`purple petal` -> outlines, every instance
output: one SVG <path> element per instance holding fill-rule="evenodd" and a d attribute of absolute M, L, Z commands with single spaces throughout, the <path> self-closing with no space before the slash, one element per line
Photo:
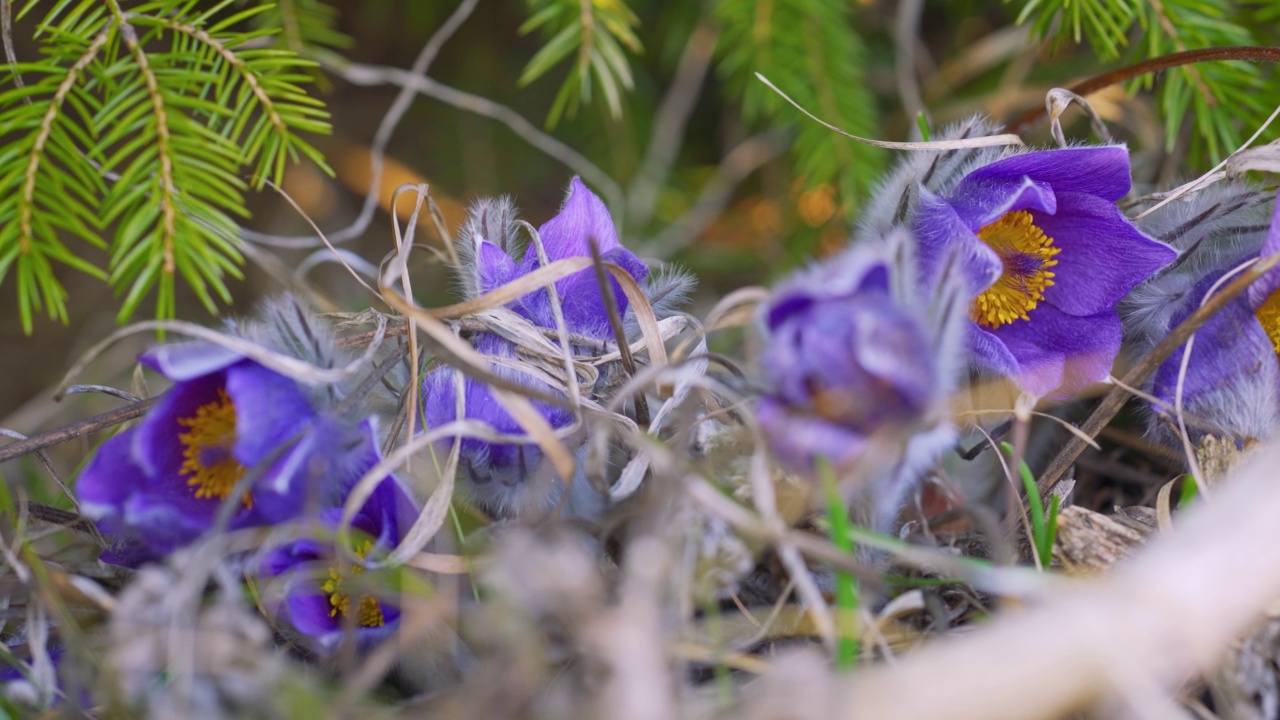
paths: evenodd
<path fill-rule="evenodd" d="M 1246 291 L 1250 306 L 1255 309 L 1261 306 L 1276 290 L 1280 289 L 1280 268 L 1276 268 L 1254 282 Z M 1277 199 L 1268 233 L 1259 254 L 1260 259 L 1280 252 L 1280 192 L 1278 192 Z"/>
<path fill-rule="evenodd" d="M 1000 377 L 1015 377 L 1018 372 L 1018 362 L 1003 341 L 990 331 L 970 321 L 966 340 L 972 361 L 979 371 Z"/>
<path fill-rule="evenodd" d="M 193 342 L 169 344 L 157 347 L 140 356 L 140 360 L 173 381 L 187 381 L 206 376 L 224 369 L 243 359 L 243 355 L 217 344 L 201 341 Z"/>
<path fill-rule="evenodd" d="M 570 184 L 567 196 L 559 213 L 540 227 L 539 232 L 549 263 L 566 258 L 590 256 L 589 239 L 593 237 L 602 255 L 620 246 L 612 219 L 605 204 L 581 182 L 580 178 L 574 177 Z M 521 275 L 525 274 L 540 266 L 536 247 L 531 244 L 527 249 L 521 268 Z"/>
<path fill-rule="evenodd" d="M 1052 400 L 1068 399 L 1091 383 L 1102 381 L 1108 377 L 1120 346 L 1122 330 L 1118 315 L 1113 311 L 1087 317 L 1068 315 L 1047 304 L 1039 307 L 1029 313 L 1030 320 L 1014 322 L 991 332 L 1004 343 L 1019 365 L 1017 377 L 1020 385 L 1030 393 Z"/>
<path fill-rule="evenodd" d="M 1117 201 L 1128 193 L 1131 183 L 1129 162 L 1127 150 L 1124 146 L 1098 146 L 1060 149 L 1026 153 L 1005 158 L 986 165 L 970 173 L 961 183 L 982 183 L 990 181 L 1019 181 L 1025 177 L 1039 183 L 1047 183 L 1056 195 L 1065 192 L 1085 193 L 1110 201 Z"/>
<path fill-rule="evenodd" d="M 1280 413 L 1280 364 L 1271 341 L 1246 302 L 1234 301 L 1225 306 L 1196 332 L 1182 387 L 1183 407 L 1187 414 L 1188 425 L 1230 434 L 1242 438 L 1266 439 L 1274 430 Z M 1185 347 L 1185 343 L 1162 363 L 1154 375 L 1152 394 L 1173 406 Z M 1198 307 L 1199 303 L 1190 303 L 1174 322 L 1175 326 Z M 1206 280 L 1198 295 L 1202 296 L 1208 285 Z"/>
<path fill-rule="evenodd" d="M 428 374 L 423 384 L 425 397 L 423 407 L 426 429 L 435 428 L 457 420 L 454 368 L 440 367 Z M 465 377 L 466 418 L 484 421 L 503 434 L 523 434 L 524 430 L 497 400 L 487 384 Z M 537 454 L 537 446 L 532 444 L 493 443 L 465 437 L 460 445 L 464 460 L 478 466 L 494 465 L 501 467 L 511 467 L 518 463 L 529 461 L 531 453 Z M 476 348 L 487 355 L 512 357 L 514 352 L 509 342 L 485 332 L 475 339 Z M 535 406 L 553 428 L 565 427 L 573 421 L 573 414 L 565 409 L 534 402 Z M 521 372 L 495 367 L 496 373 L 521 384 L 548 392 L 553 392 L 550 387 Z"/>
<path fill-rule="evenodd" d="M 828 261 L 800 272 L 774 290 L 765 317 L 769 330 L 776 330 L 785 322 L 808 311 L 816 302 L 848 298 L 862 292 L 878 292 L 889 295 L 889 266 L 878 246 L 854 245 Z"/>
<path fill-rule="evenodd" d="M 830 413 L 839 412 L 839 421 L 850 428 L 870 430 L 880 424 L 917 415 L 926 404 L 934 389 L 935 367 L 923 330 L 916 319 L 896 306 L 887 294 L 872 292 L 815 306 L 815 311 L 784 325 L 775 332 L 761 362 L 769 378 L 775 383 L 779 399 L 799 408 L 813 409 L 815 393 L 827 399 L 826 420 L 838 420 Z"/>
<path fill-rule="evenodd" d="M 573 333 L 599 338 L 612 338 L 613 334 L 594 268 L 580 271 L 560 280 L 556 284 L 567 329 Z M 530 320 L 539 326 L 555 328 L 555 322 L 548 292 L 544 289 L 525 296 L 521 302 Z M 619 265 L 638 281 L 643 281 L 648 274 L 648 268 L 635 255 L 625 248 L 617 247 L 601 256 L 603 261 Z M 610 275 L 609 281 L 620 317 L 624 316 L 630 303 L 619 282 Z"/>
<path fill-rule="evenodd" d="M 306 584 L 289 591 L 286 603 L 290 621 L 299 632 L 323 641 L 336 633 L 340 633 L 343 618 L 331 614 L 332 606 L 327 595 L 313 581 L 301 581 Z"/>
<path fill-rule="evenodd" d="M 183 448 L 178 436 L 188 429 L 179 423 L 180 419 L 195 417 L 199 407 L 219 400 L 218 390 L 225 386 L 225 373 L 218 372 L 213 374 L 178 383 L 163 396 L 139 424 L 133 438 L 132 450 L 134 460 L 149 477 L 176 476 L 183 464 Z"/>
<path fill-rule="evenodd" d="M 154 550 L 163 554 L 190 543 L 211 527 L 220 501 L 213 498 L 195 498 L 189 487 L 180 478 L 175 481 L 152 487 L 146 492 L 138 492 L 131 495 L 126 501 L 123 508 L 124 523 L 135 531 L 141 540 Z"/>
<path fill-rule="evenodd" d="M 972 174 L 961 181 L 949 199 L 957 214 L 971 230 L 976 232 L 986 225 L 995 221 L 1007 212 L 1023 210 L 1040 211 L 1051 214 L 1058 208 L 1054 189 L 1042 181 L 1035 181 L 1025 176 L 1018 178 L 1001 178 L 976 180 Z"/>
<path fill-rule="evenodd" d="M 76 483 L 76 493 L 83 513 L 96 521 L 103 532 L 110 534 L 121 533 L 124 529 L 120 523 L 123 506 L 129 495 L 147 484 L 147 477 L 132 460 L 131 447 L 136 428 L 131 428 L 120 433 L 104 442 L 82 470 Z"/>
<path fill-rule="evenodd" d="M 317 561 L 326 557 L 328 552 L 325 546 L 317 540 L 310 538 L 302 538 L 282 546 L 271 549 L 259 562 L 258 570 L 263 576 L 272 577 L 281 575 L 300 565 Z"/>
<path fill-rule="evenodd" d="M 1113 203 L 1083 193 L 1059 193 L 1058 214 L 1032 213 L 1034 222 L 1062 251 L 1055 256 L 1054 285 L 1045 291 L 1044 301 L 1069 314 L 1079 316 L 1093 315 L 1111 310 L 1133 288 L 1176 257 L 1176 251 L 1142 233 L 1122 215 Z"/>
<path fill-rule="evenodd" d="M 519 273 L 515 263 L 508 254 L 496 245 L 486 241 L 477 243 L 476 254 L 476 264 L 477 284 L 480 293 L 485 293 L 509 282 L 517 277 Z"/>
<path fill-rule="evenodd" d="M 979 239 L 947 200 L 921 187 L 915 226 L 922 275 L 926 283 L 935 282 L 937 274 L 951 261 L 955 264 L 954 270 L 961 274 L 970 293 L 975 296 L 997 281 L 1003 272 L 1003 265 L 997 253 Z"/>
<path fill-rule="evenodd" d="M 247 362 L 228 368 L 226 379 L 226 391 L 236 409 L 236 437 L 234 452 L 237 459 L 247 467 L 252 467 L 266 460 L 287 441 L 298 436 L 316 413 L 293 380 L 254 363 Z"/>
<path fill-rule="evenodd" d="M 809 471 L 819 457 L 825 457 L 837 466 L 856 460 L 866 447 L 866 437 L 839 425 L 822 420 L 810 415 L 790 411 L 787 405 L 767 396 L 761 399 L 757 409 L 757 418 L 761 431 L 769 440 L 771 448 L 780 461 L 797 470 Z"/>
<path fill-rule="evenodd" d="M 157 553 L 136 537 L 131 535 L 114 537 L 109 547 L 100 554 L 99 558 L 102 562 L 133 569 L 139 568 L 145 564 L 160 561 L 164 555 Z"/>

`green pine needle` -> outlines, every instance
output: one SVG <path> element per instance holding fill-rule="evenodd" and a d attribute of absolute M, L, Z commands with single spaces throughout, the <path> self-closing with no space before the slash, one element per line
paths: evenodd
<path fill-rule="evenodd" d="M 728 82 L 732 92 L 742 93 L 745 119 L 776 126 L 785 122 L 796 130 L 791 155 L 796 175 L 812 187 L 830 183 L 837 188 L 840 205 L 846 216 L 853 218 L 859 199 L 874 185 L 887 158 L 881 149 L 852 142 L 803 117 L 770 89 L 753 79 L 756 72 L 762 73 L 802 105 L 824 119 L 858 136 L 873 137 L 879 133 L 874 96 L 866 84 L 867 52 L 847 2 L 833 0 L 719 0 L 714 11 L 723 28 L 719 46 L 719 71 Z"/>
<path fill-rule="evenodd" d="M 303 135 L 330 132 L 324 104 L 305 93 L 314 64 L 291 49 L 248 47 L 281 31 L 261 27 L 269 5 L 229 13 L 230 0 L 209 7 L 192 1 L 162 0 L 125 6 L 118 0 L 65 0 L 52 6 L 36 32 L 44 60 L 6 67 L 0 89 L 0 132 L 13 139 L 0 153 L 0 284 L 10 280 L 17 291 L 22 328 L 30 334 L 37 311 L 67 322 L 66 293 L 54 271 L 59 264 L 108 281 L 123 297 L 117 319 L 124 323 L 153 294 L 158 317 L 175 315 L 178 277 L 212 313 L 230 298 L 226 278 L 240 278 L 239 220 L 248 216 L 243 193 L 283 179 L 286 163 L 307 159 L 328 171 L 321 154 Z M 283 4 L 314 19 L 321 15 L 319 3 L 299 0 Z M 314 42 L 334 41 L 330 35 L 311 33 Z M 90 260 L 94 248 L 107 251 L 101 261 Z M 20 17 L 34 8 L 34 0 L 21 8 Z"/>

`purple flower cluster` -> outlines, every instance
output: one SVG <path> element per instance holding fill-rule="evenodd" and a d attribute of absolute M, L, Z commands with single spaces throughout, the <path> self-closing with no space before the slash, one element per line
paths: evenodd
<path fill-rule="evenodd" d="M 413 504 L 393 478 L 387 478 L 379 484 L 351 521 L 353 563 L 342 559 L 331 541 L 305 538 L 274 549 L 263 558 L 260 565 L 262 576 L 283 579 L 286 584 L 282 613 L 299 632 L 314 638 L 322 648 L 334 648 L 349 629 L 354 630 L 359 644 L 366 645 L 387 636 L 394 629 L 400 615 L 399 606 L 390 598 L 394 593 L 366 573 L 366 562 L 373 562 L 385 557 L 402 541 L 416 514 Z M 320 524 L 333 536 L 338 530 L 342 514 L 341 507 L 323 509 L 319 515 Z M 378 460 L 371 432 L 365 454 L 371 465 Z"/>
<path fill-rule="evenodd" d="M 937 460 L 951 438 L 943 409 L 963 367 L 976 377 L 1004 378 L 1029 395 L 1050 400 L 1070 399 L 1088 385 L 1108 378 L 1124 337 L 1118 306 L 1133 289 L 1174 260 L 1178 252 L 1141 231 L 1115 205 L 1131 189 L 1127 150 L 1115 145 L 1004 154 L 999 150 L 915 154 L 890 176 L 869 206 L 852 249 L 781 284 L 762 313 L 767 342 L 760 364 L 769 390 L 760 400 L 758 418 L 776 456 L 792 468 L 809 473 L 820 456 L 841 469 L 868 459 L 875 437 L 896 437 L 904 449 L 900 462 L 884 458 L 885 444 L 859 472 L 872 478 L 876 524 L 887 526 L 905 490 L 923 468 Z M 964 136 L 988 129 L 972 123 L 955 131 Z"/>
<path fill-rule="evenodd" d="M 212 343 L 196 342 L 161 346 L 142 355 L 142 362 L 174 383 L 138 424 L 107 440 L 84 468 L 76 484 L 81 510 L 115 541 L 101 558 L 107 562 L 133 567 L 159 559 L 215 530 L 220 513 L 226 513 L 226 531 L 277 524 L 312 517 L 333 528 L 350 488 L 380 460 L 371 420 L 353 420 L 325 406 L 326 393 L 317 393 L 243 355 Z M 298 631 L 330 643 L 335 625 L 350 608 L 341 585 L 348 569 L 335 569 L 331 586 L 294 583 L 283 602 Z M 355 550 L 382 553 L 398 544 L 416 512 L 393 478 L 385 479 L 355 520 L 355 530 L 371 539 Z M 263 567 L 270 577 L 293 573 L 292 567 L 334 554 L 322 542 L 305 540 L 274 550 Z M 398 615 L 375 598 L 376 612 L 367 610 L 363 596 L 355 603 L 362 619 L 358 627 L 385 631 Z M 331 605 L 327 623 L 309 610 L 319 599 Z M 307 321 L 299 335 L 315 338 L 316 333 Z M 284 315 L 296 313 L 297 307 L 287 303 Z"/>
<path fill-rule="evenodd" d="M 536 444 L 463 438 L 461 442 L 462 489 L 484 510 L 498 517 L 544 512 L 559 503 L 566 479 L 560 478 Z M 504 201 L 483 201 L 473 208 L 460 240 L 466 261 L 460 271 L 470 298 L 525 276 L 542 266 L 536 246 L 530 242 L 519 262 L 514 259 L 516 222 L 511 205 Z M 591 255 L 590 243 L 594 241 L 603 261 L 620 267 L 639 283 L 645 281 L 650 271 L 638 257 L 620 244 L 611 216 L 603 202 L 575 177 L 560 212 L 537 229 L 548 262 Z M 481 420 L 503 435 L 521 435 L 525 432 L 498 401 L 487 384 L 469 377 L 462 378 L 465 411 L 458 415 L 457 371 L 449 367 L 439 367 L 428 374 L 423 384 L 426 427 L 438 427 L 460 419 Z M 558 280 L 554 285 L 561 304 L 565 326 L 570 334 L 602 342 L 613 338 L 608 311 L 595 274 L 590 267 Z M 540 329 L 557 329 L 550 293 L 542 288 L 510 302 L 507 308 Z M 471 339 L 477 351 L 496 360 L 517 359 L 516 345 L 494 333 L 483 331 Z M 505 379 L 550 394 L 564 396 L 563 392 L 521 370 L 493 362 L 495 372 Z M 562 430 L 574 424 L 574 413 L 564 407 L 534 403 L 553 429 Z M 613 299 L 620 315 L 625 317 L 630 304 L 617 280 L 610 278 Z M 572 481 L 575 491 L 590 491 L 584 478 Z M 570 447 L 582 445 L 582 435 L 565 438 Z M 588 504 L 592 499 L 579 496 L 570 500 Z"/>

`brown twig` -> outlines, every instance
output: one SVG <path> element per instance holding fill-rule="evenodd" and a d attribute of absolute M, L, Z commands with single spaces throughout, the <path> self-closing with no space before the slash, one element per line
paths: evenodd
<path fill-rule="evenodd" d="M 38 521 L 54 525 L 62 526 L 75 531 L 91 534 L 96 534 L 96 527 L 92 521 L 85 518 L 78 513 L 58 508 L 38 502 L 25 502 L 26 508 L 31 518 Z"/>
<path fill-rule="evenodd" d="M 1143 61 L 1096 76 L 1069 88 L 1072 93 L 1084 96 L 1115 84 L 1124 82 L 1143 75 L 1194 63 L 1224 61 L 1280 62 L 1280 47 L 1264 46 L 1233 46 L 1217 48 L 1208 48 L 1174 53 Z M 1007 124 L 1007 132 L 1016 132 L 1045 116 L 1047 109 L 1043 106 L 1027 111 Z"/>
<path fill-rule="evenodd" d="M 588 240 L 595 274 L 613 333 L 618 346 L 621 363 L 629 377 L 635 377 L 636 368 L 620 315 L 616 299 L 595 238 L 591 237 Z M 650 423 L 650 416 L 646 400 L 642 391 L 637 391 L 634 397 L 636 420 L 641 427 L 647 427 Z"/>
<path fill-rule="evenodd" d="M 24 440 L 0 447 L 0 463 L 58 444 L 114 426 L 141 416 L 153 406 L 160 396 L 156 396 L 45 432 L 30 437 Z"/>
<path fill-rule="evenodd" d="M 1148 376 L 1206 322 L 1225 306 L 1246 290 L 1249 285 L 1280 264 L 1280 253 L 1263 258 L 1242 273 L 1224 288 L 1210 297 L 1193 313 L 1138 361 L 1102 399 L 1093 412 L 1080 427 L 1081 435 L 1073 434 L 1037 482 L 1037 488 L 1042 496 L 1048 494 L 1089 444 L 1082 437 L 1095 437 L 1121 409 L 1130 396 L 1129 388 L 1141 386 Z"/>

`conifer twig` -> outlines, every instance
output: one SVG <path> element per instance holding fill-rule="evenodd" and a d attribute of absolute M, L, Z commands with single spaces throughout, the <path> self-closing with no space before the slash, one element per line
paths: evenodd
<path fill-rule="evenodd" d="M 1264 46 L 1235 46 L 1231 47 L 1208 48 L 1174 53 L 1132 64 L 1094 77 L 1068 88 L 1074 94 L 1085 96 L 1115 84 L 1122 83 L 1140 76 L 1194 63 L 1225 61 L 1280 62 L 1280 47 Z M 1016 132 L 1042 118 L 1047 113 L 1047 107 L 1041 106 L 1027 111 L 1010 122 L 1006 129 L 1011 132 Z"/>

